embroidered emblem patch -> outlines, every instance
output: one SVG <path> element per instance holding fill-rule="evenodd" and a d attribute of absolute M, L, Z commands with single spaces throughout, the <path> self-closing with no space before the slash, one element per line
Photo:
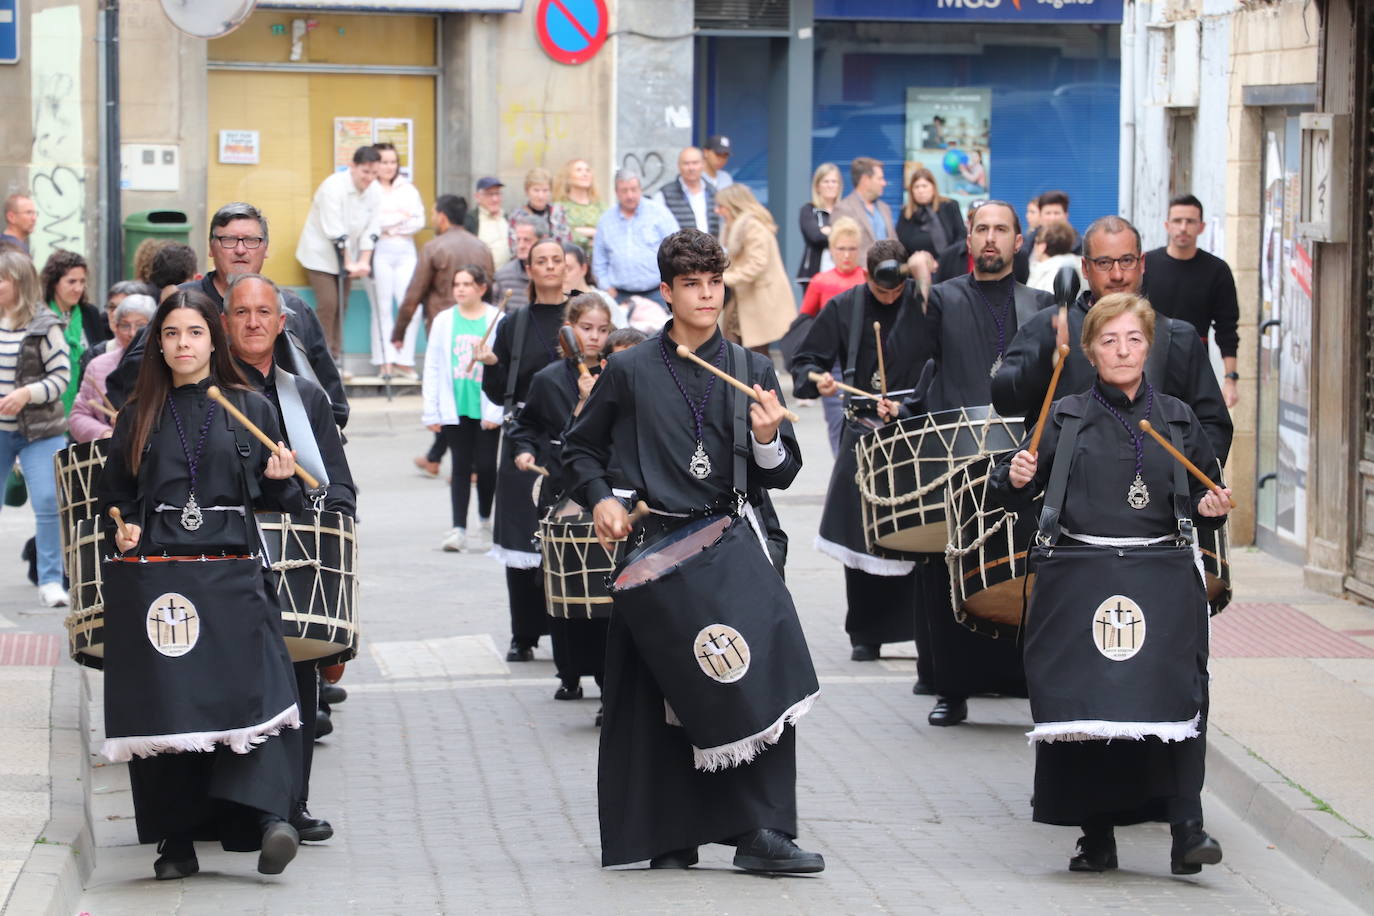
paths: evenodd
<path fill-rule="evenodd" d="M 746 674 L 750 664 L 750 649 L 744 637 L 735 629 L 723 624 L 713 624 L 704 628 L 698 633 L 694 642 L 694 654 L 703 673 L 719 683 L 732 683 L 741 679 Z"/>
<path fill-rule="evenodd" d="M 200 621 L 194 604 L 181 593 L 164 593 L 152 602 L 147 612 L 147 633 L 151 644 L 159 653 L 172 658 L 183 656 L 194 648 L 200 635 Z"/>
<path fill-rule="evenodd" d="M 1096 646 L 1103 656 L 1114 661 L 1128 660 L 1137 654 L 1143 645 L 1146 634 L 1146 621 L 1141 607 L 1127 596 L 1115 595 L 1108 598 L 1099 605 L 1093 616 L 1092 627 L 1092 637 Z"/>

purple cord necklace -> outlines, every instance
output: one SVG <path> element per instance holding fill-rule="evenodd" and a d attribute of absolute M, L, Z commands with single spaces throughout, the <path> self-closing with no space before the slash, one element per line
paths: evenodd
<path fill-rule="evenodd" d="M 1135 453 L 1135 478 L 1128 489 L 1126 501 L 1131 508 L 1138 510 L 1144 509 L 1149 503 L 1150 495 L 1142 476 L 1143 468 L 1143 442 L 1146 434 L 1138 429 L 1134 429 L 1121 413 L 1102 395 L 1095 384 L 1091 390 L 1093 397 L 1103 405 L 1123 426 L 1133 442 Z M 1145 415 L 1147 420 L 1152 414 L 1154 390 L 1147 380 L 1145 384 L 1147 395 Z"/>
<path fill-rule="evenodd" d="M 713 391 L 716 377 L 713 373 L 708 381 L 704 394 L 699 401 L 694 402 L 684 384 L 679 377 L 669 357 L 666 341 L 668 336 L 666 332 L 660 334 L 660 350 L 663 361 L 693 415 L 696 448 L 688 464 L 688 470 L 695 479 L 704 480 L 711 474 L 712 466 L 704 447 L 704 421 L 705 409 Z M 723 361 L 725 350 L 725 341 L 722 336 L 713 364 L 719 367 Z"/>
<path fill-rule="evenodd" d="M 167 397 L 167 403 L 178 433 L 182 449 L 188 464 L 189 481 L 188 498 L 179 518 L 183 528 L 188 531 L 196 531 L 203 525 L 203 514 L 196 497 L 196 490 L 199 462 L 204 450 L 208 432 L 217 404 L 209 403 L 205 419 L 199 432 L 199 436 L 194 453 L 188 446 L 183 423 L 170 391 Z"/>
<path fill-rule="evenodd" d="M 970 274 L 970 279 L 974 288 L 987 309 L 997 328 L 997 354 L 989 373 L 990 377 L 995 377 L 1002 366 L 1006 343 L 1006 324 L 1014 301 L 1015 285 L 1014 279 L 1011 287 L 1011 291 L 1000 315 L 995 310 L 985 294 L 979 282 Z"/>

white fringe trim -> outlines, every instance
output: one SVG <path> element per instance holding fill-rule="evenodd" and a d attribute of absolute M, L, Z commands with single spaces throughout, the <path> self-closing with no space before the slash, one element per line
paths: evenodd
<path fill-rule="evenodd" d="M 524 552 L 512 550 L 498 545 L 493 545 L 485 556 L 495 559 L 505 567 L 520 569 L 533 569 L 539 567 L 542 562 L 542 554 L 535 552 Z"/>
<path fill-rule="evenodd" d="M 127 762 L 135 755 L 145 758 L 160 754 L 192 751 L 205 752 L 215 751 L 216 745 L 223 744 L 235 753 L 246 754 L 269 737 L 279 734 L 283 727 L 301 728 L 299 707 L 294 702 L 290 707 L 267 721 L 258 725 L 216 732 L 204 732 L 150 736 L 107 738 L 101 748 L 101 755 L 113 763 Z"/>
<path fill-rule="evenodd" d="M 1108 740 L 1116 739 L 1139 740 L 1152 736 L 1166 742 L 1176 742 L 1199 737 L 1200 712 L 1190 720 L 1175 722 L 1121 722 L 1101 720 L 1083 720 L 1048 723 L 1037 723 L 1031 731 L 1026 733 L 1030 744 L 1037 742 Z"/>
<path fill-rule="evenodd" d="M 756 735 L 722 746 L 704 749 L 693 746 L 694 768 L 707 772 L 712 772 L 749 763 L 768 746 L 775 744 L 780 740 L 784 727 L 800 718 L 810 711 L 820 690 L 788 708 L 771 726 Z"/>
<path fill-rule="evenodd" d="M 914 561 L 890 559 L 854 551 L 840 544 L 825 539 L 818 535 L 814 542 L 814 549 L 840 562 L 845 566 L 872 575 L 891 577 L 903 576 L 913 571 L 915 567 Z"/>

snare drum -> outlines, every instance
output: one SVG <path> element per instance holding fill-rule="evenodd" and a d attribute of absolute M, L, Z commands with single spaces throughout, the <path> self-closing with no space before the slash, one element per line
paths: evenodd
<path fill-rule="evenodd" d="M 70 581 L 71 610 L 65 620 L 71 658 L 78 663 L 96 669 L 102 668 L 104 663 L 103 607 L 101 554 L 105 548 L 101 520 L 97 518 L 84 518 L 75 523 L 69 555 L 68 573 Z"/>
<path fill-rule="evenodd" d="M 90 442 L 73 444 L 57 452 L 54 458 L 62 552 L 64 559 L 68 561 L 68 577 L 75 581 L 71 568 L 71 552 L 74 540 L 73 532 L 77 522 L 95 516 L 97 503 L 95 488 L 106 459 L 107 439 L 98 439 Z"/>
<path fill-rule="evenodd" d="M 999 417 L 990 406 L 976 406 L 932 413 L 891 423 L 864 436 L 855 447 L 858 466 L 856 478 L 859 487 L 866 543 L 871 551 L 877 547 L 908 553 L 944 552 L 947 544 L 945 497 L 948 481 L 981 456 L 1013 449 L 1022 438 L 1023 422 Z"/>
<path fill-rule="evenodd" d="M 258 513 L 258 519 L 271 568 L 279 573 L 276 588 L 287 646 L 293 661 L 321 660 L 326 665 L 349 660 L 356 655 L 359 632 L 358 612 L 357 549 L 354 518 L 341 513 L 325 511 L 286 515 L 278 513 Z"/>
<path fill-rule="evenodd" d="M 1220 528 L 1209 530 L 1200 527 L 1196 529 L 1199 547 L 1202 554 L 1203 568 L 1210 612 L 1214 615 L 1225 609 L 1232 599 L 1231 574 L 1229 559 L 1229 541 L 1228 524 L 1223 524 Z"/>
<path fill-rule="evenodd" d="M 1014 637 L 1022 621 L 1024 598 L 1035 577 L 1027 571 L 1027 550 L 1036 530 L 1035 519 L 1028 515 L 1024 518 L 989 505 L 987 498 L 990 474 L 995 465 L 994 458 L 986 456 L 962 468 L 950 482 L 947 500 L 947 558 L 949 566 L 952 604 L 956 620 L 972 631 L 995 638 L 1006 636 Z"/>
<path fill-rule="evenodd" d="M 541 520 L 538 534 L 543 558 L 544 592 L 549 616 L 571 618 L 605 618 L 610 616 L 612 600 L 606 584 L 607 577 L 614 572 L 617 548 L 614 544 L 609 555 L 597 539 L 591 515 L 572 499 L 565 499 L 550 508 Z"/>

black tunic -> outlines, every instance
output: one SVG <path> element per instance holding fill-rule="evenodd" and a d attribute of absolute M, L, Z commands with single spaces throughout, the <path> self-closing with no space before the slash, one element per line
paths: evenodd
<path fill-rule="evenodd" d="M 1232 442 L 1233 424 L 1205 349 L 1192 325 L 1157 314 L 1154 347 L 1167 346 L 1169 351 L 1163 380 L 1155 380 L 1160 390 L 1188 404 L 1202 425 L 1219 460 L 1224 464 Z M 1052 374 L 1052 357 L 1056 344 L 1056 332 L 1051 322 L 1058 309 L 1046 309 L 1019 330 L 992 385 L 992 404 L 1002 416 L 1025 415 L 1028 433 L 1035 422 Z M 1056 399 L 1089 390 L 1097 375 L 1083 354 L 1079 343 L 1084 319 L 1093 301 L 1091 292 L 1084 292 L 1068 310 L 1070 350 L 1055 395 Z"/>
<path fill-rule="evenodd" d="M 1159 248 L 1146 253 L 1143 292 L 1160 313 L 1191 323 L 1204 342 L 1214 327 L 1219 353 L 1224 357 L 1236 357 L 1239 340 L 1237 330 L 1239 311 L 1234 278 L 1227 262 L 1209 253 L 1198 249 L 1192 259 L 1176 259 L 1168 254 L 1167 248 Z"/>
<path fill-rule="evenodd" d="M 529 306 L 522 340 L 514 342 L 515 327 L 523 321 L 517 309 L 499 323 L 493 336 L 492 349 L 499 362 L 486 366 L 483 372 L 482 390 L 492 402 L 513 409 L 526 402 L 534 375 L 558 357 L 558 331 L 563 321 L 564 304 L 537 303 Z M 510 435 L 505 435 L 499 460 L 493 530 L 494 551 L 507 567 L 533 569 L 539 565 L 540 559 L 535 537 L 538 521 L 537 511 L 531 495 L 536 473 L 532 471 L 519 471 L 514 464 L 515 453 Z M 505 403 L 512 357 L 518 348 L 521 357 L 509 405 Z"/>
<path fill-rule="evenodd" d="M 1199 737 L 1166 744 L 1158 739 L 1038 743 L 1036 749 L 1034 820 L 1073 827 L 1086 823 L 1123 825 L 1156 820 L 1174 823 L 1202 817 L 1200 797 L 1204 774 L 1205 734 L 1208 711 L 1206 683 L 1207 647 L 1202 645 L 1197 660 L 1204 688 Z M 1086 392 L 1057 402 L 1041 440 L 1036 478 L 1023 489 L 1012 488 L 1008 476 L 1011 455 L 993 470 L 989 499 L 1013 511 L 1036 513 L 1033 499 L 1048 483 L 1066 407 L 1083 415 L 1060 521 L 1065 532 L 1111 537 L 1155 537 L 1177 531 L 1172 505 L 1173 459 L 1150 438 L 1144 443 L 1142 476 L 1152 498 L 1144 509 L 1135 510 L 1126 505 L 1126 494 L 1135 475 L 1135 448 L 1122 423 Z M 1183 401 L 1156 391 L 1153 423 L 1163 430 L 1171 418 L 1189 423 L 1180 448 L 1193 462 L 1216 480 L 1220 479 L 1211 441 L 1195 415 Z M 1143 384 L 1133 402 L 1115 388 L 1093 385 L 1132 425 L 1145 416 L 1147 393 Z M 1195 508 L 1206 488 L 1189 476 L 1190 498 L 1195 525 L 1218 528 L 1225 519 L 1198 516 Z"/>
<path fill-rule="evenodd" d="M 211 753 L 185 752 L 129 761 L 129 771 L 140 843 L 153 843 L 173 834 L 192 834 L 199 840 L 218 840 L 227 851 L 253 851 L 261 844 L 260 811 L 286 818 L 300 794 L 301 732 L 286 728 L 243 756 L 222 747 Z M 187 463 L 171 413 L 165 407 L 150 439 L 138 480 L 131 472 L 125 450 L 135 411 L 121 410 L 97 489 L 102 515 L 117 505 L 128 522 L 142 520 L 145 505 L 152 517 L 143 530 L 148 545 L 175 555 L 242 550 L 248 536 L 245 517 L 233 512 L 205 511 L 203 527 L 193 533 L 181 528 L 177 511 L 152 512 L 157 504 L 184 506 L 189 484 Z M 260 476 L 270 455 L 257 440 L 242 432 L 237 436 L 226 426 L 223 409 L 218 407 L 209 429 L 197 481 L 197 500 L 202 507 L 243 505 L 242 469 L 252 469 L 250 489 L 254 509 L 293 512 L 303 508 L 302 493 L 294 478 L 277 481 Z M 208 408 L 207 382 L 175 389 L 172 393 L 193 450 Z M 230 392 L 245 414 L 275 441 L 282 438 L 274 410 L 264 398 L 252 392 Z M 278 676 L 294 682 L 286 647 L 280 643 Z M 248 458 L 240 459 L 238 444 L 249 446 Z"/>
<path fill-rule="evenodd" d="M 750 764 L 710 773 L 694 768 L 692 748 L 682 729 L 665 724 L 663 695 L 624 623 L 613 612 L 608 635 L 598 782 L 603 866 L 640 861 L 672 850 L 728 840 L 753 829 L 770 828 L 796 835 L 794 729 L 787 728 L 778 744 L 766 749 Z M 733 390 L 717 379 L 704 411 L 703 440 L 712 468 L 706 480 L 697 480 L 687 469 L 696 445 L 693 417 L 667 368 L 659 338 L 613 355 L 567 438 L 564 453 L 565 474 L 578 501 L 589 507 L 612 494 L 612 488 L 632 490 L 655 509 L 680 513 L 732 505 Z M 800 450 L 789 422 L 784 421 L 778 432 L 787 455 L 779 466 L 766 471 L 748 460 L 749 490 L 788 487 L 801 468 Z M 667 358 L 693 399 L 699 399 L 714 376 L 676 355 L 671 341 Z M 746 351 L 749 379 L 769 391 L 780 388 L 769 359 Z M 721 339 L 718 332 L 696 353 L 708 362 L 716 359 Z"/>

